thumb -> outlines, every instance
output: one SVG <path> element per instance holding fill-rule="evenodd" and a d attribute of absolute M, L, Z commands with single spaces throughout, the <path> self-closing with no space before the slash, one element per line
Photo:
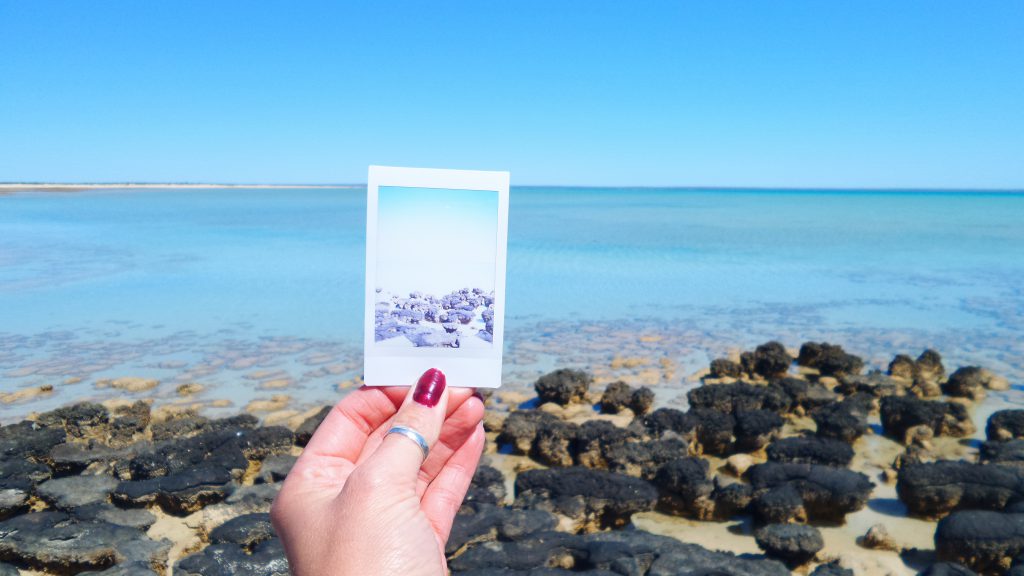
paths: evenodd
<path fill-rule="evenodd" d="M 445 417 L 449 394 L 446 387 L 446 377 L 439 369 L 431 368 L 422 375 L 415 386 L 411 388 L 404 401 L 389 426 L 389 431 L 398 427 L 418 433 L 431 448 L 437 443 Z M 420 468 L 425 459 L 423 450 L 417 441 L 404 433 L 387 433 L 377 449 L 365 464 L 369 467 L 388 472 L 393 484 L 415 488 L 419 475 Z"/>

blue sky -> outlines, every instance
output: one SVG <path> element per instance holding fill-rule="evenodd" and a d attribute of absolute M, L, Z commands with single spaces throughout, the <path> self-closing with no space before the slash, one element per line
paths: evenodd
<path fill-rule="evenodd" d="M 511 170 L 513 184 L 1024 188 L 1024 2 L 756 1 L 658 2 L 262 2 L 0 1 L 0 181 L 175 181 L 348 183 L 365 181 L 368 164 Z"/>

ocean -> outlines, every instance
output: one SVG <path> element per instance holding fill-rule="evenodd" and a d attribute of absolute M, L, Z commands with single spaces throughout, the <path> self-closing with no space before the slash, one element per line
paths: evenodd
<path fill-rule="evenodd" d="M 522 187 L 510 192 L 505 381 L 510 388 L 527 387 L 544 371 L 563 366 L 586 368 L 603 380 L 618 379 L 684 391 L 711 359 L 776 338 L 793 349 L 809 339 L 837 342 L 882 369 L 896 351 L 916 355 L 927 346 L 940 350 L 950 368 L 975 362 L 1024 384 L 1024 193 L 929 191 L 738 190 Z M 156 380 L 137 395 L 168 403 L 192 403 L 210 411 L 237 411 L 253 400 L 285 395 L 292 410 L 333 401 L 360 381 L 365 217 L 364 188 L 331 189 L 108 190 L 18 193 L 0 197 L 0 392 L 52 385 L 44 394 L 9 397 L 0 407 L 0 423 L 75 400 L 107 398 L 133 394 L 106 381 L 126 377 Z M 201 394 L 182 396 L 177 386 L 194 382 L 204 385 Z M 1018 404 L 1019 385 L 1003 399 Z"/>

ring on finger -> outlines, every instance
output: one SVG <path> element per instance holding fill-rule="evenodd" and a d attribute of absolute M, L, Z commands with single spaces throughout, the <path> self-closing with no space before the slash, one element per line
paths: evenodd
<path fill-rule="evenodd" d="M 429 453 L 429 446 L 424 436 L 417 431 L 410 427 L 402 425 L 394 425 L 386 432 L 385 437 L 393 433 L 402 435 L 414 441 L 420 448 L 423 454 L 424 461 L 426 459 Z"/>

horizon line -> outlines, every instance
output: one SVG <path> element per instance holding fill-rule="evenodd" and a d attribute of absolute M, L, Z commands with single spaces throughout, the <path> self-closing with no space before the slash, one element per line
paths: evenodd
<path fill-rule="evenodd" d="M 569 184 L 513 184 L 511 188 L 582 188 L 615 189 L 629 188 L 636 189 L 705 190 L 780 190 L 803 191 L 882 191 L 905 192 L 926 191 L 951 192 L 997 192 L 1020 193 L 1024 192 L 1024 187 L 936 187 L 914 186 L 856 186 L 762 185 L 633 185 L 629 184 L 615 185 Z M 312 188 L 333 189 L 366 187 L 367 183 L 277 183 L 169 182 L 22 182 L 0 181 L 0 190 L 11 189 L 98 188 L 170 188 L 179 187 L 202 188 Z"/>

